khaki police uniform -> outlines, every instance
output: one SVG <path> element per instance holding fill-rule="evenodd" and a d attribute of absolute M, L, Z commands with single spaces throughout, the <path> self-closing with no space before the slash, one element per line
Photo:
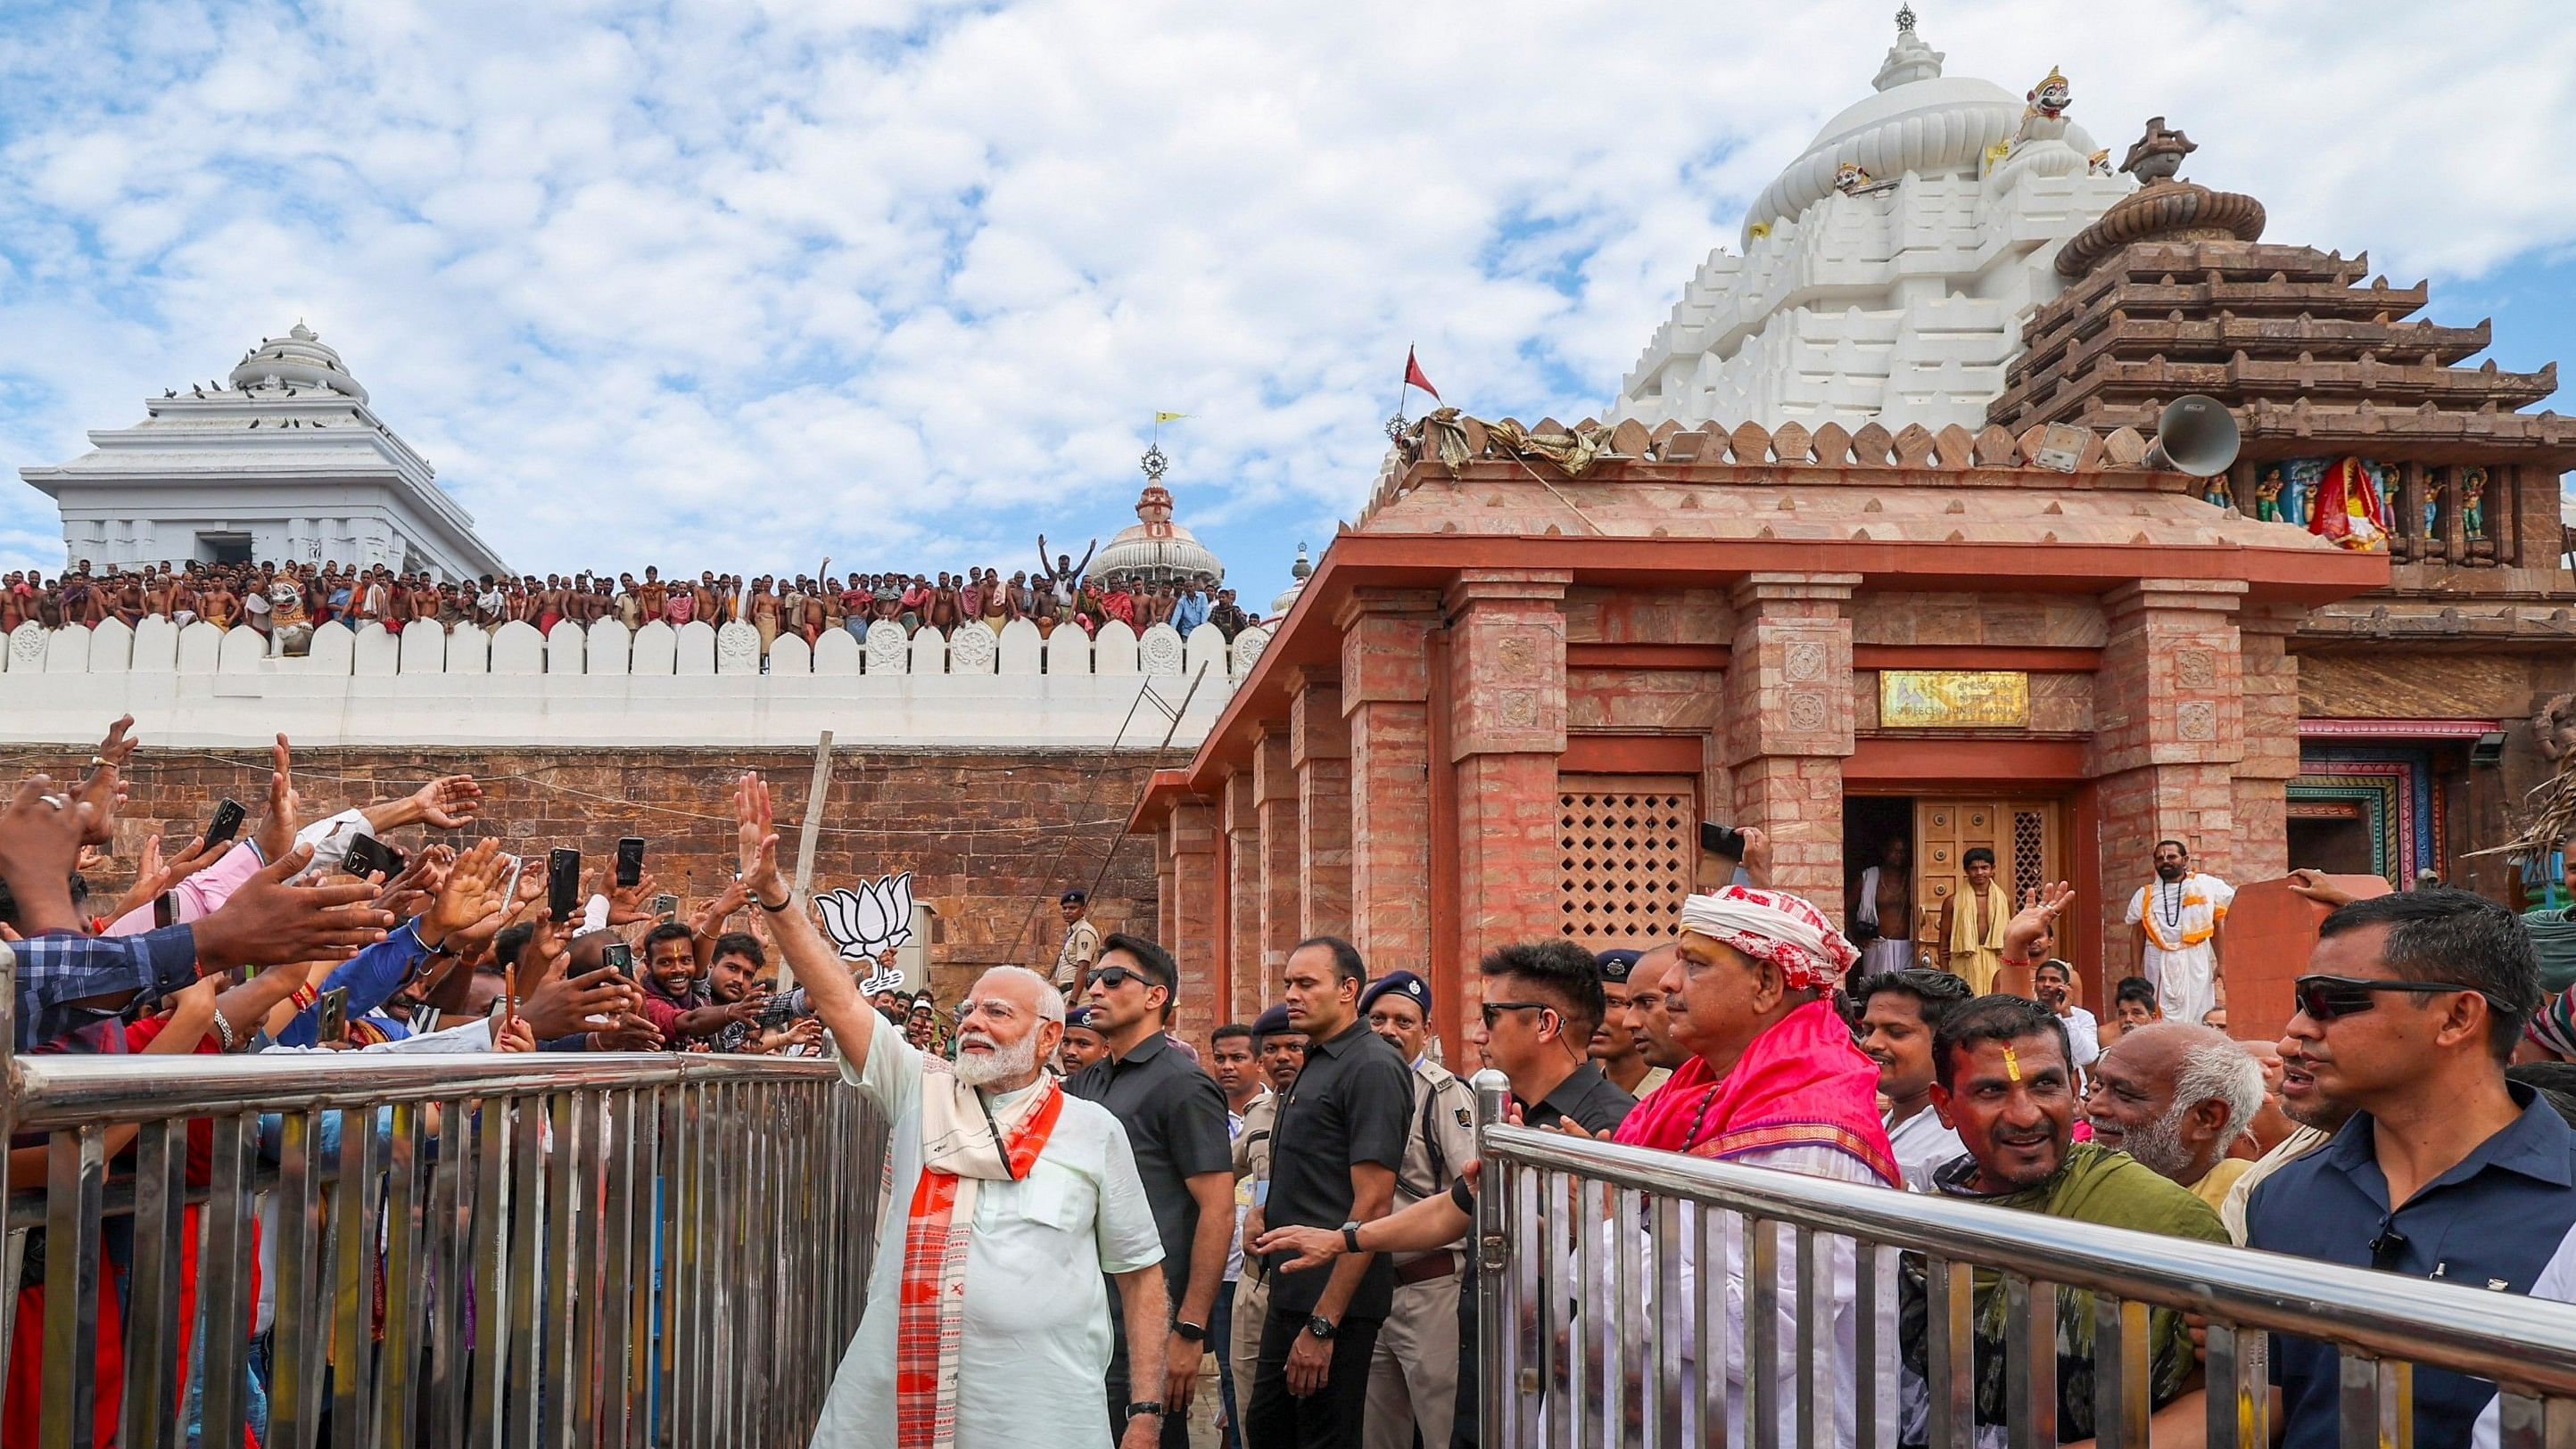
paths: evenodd
<path fill-rule="evenodd" d="M 1225 1346 L 1237 1390 L 1238 1409 L 1249 1403 L 1269 1297 L 1265 1266 L 1247 1239 L 1231 1315 L 1229 1344 Z M 1232 1161 L 1238 1200 L 1259 1204 L 1269 1178 L 1279 1095 L 1268 1092 L 1243 1114 L 1244 1128 L 1232 1144 Z"/>
<path fill-rule="evenodd" d="M 1393 1306 L 1377 1338 L 1368 1387 L 1365 1449 L 1411 1449 L 1417 1427 L 1425 1449 L 1444 1449 L 1450 1442 L 1460 1371 L 1459 1319 L 1464 1237 L 1450 1247 L 1394 1256 L 1396 1283 Z M 1467 1082 L 1427 1058 L 1415 1065 L 1412 1128 L 1394 1190 L 1395 1211 L 1447 1191 L 1463 1165 L 1476 1156 L 1473 1091 Z"/>

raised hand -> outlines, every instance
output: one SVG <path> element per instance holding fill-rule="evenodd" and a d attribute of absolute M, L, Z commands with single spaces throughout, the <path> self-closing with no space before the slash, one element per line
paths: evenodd
<path fill-rule="evenodd" d="M 777 856 L 778 840 L 769 788 L 759 774 L 746 772 L 736 787 L 738 878 L 752 899 L 768 905 L 784 901 L 790 890 L 780 871 Z"/>
<path fill-rule="evenodd" d="M 364 884 L 293 886 L 286 883 L 310 864 L 311 847 L 298 846 L 264 869 L 250 876 L 220 909 L 195 923 L 200 970 L 227 970 L 243 964 L 270 966 L 296 962 L 341 960 L 382 939 L 393 918 L 371 904 L 377 888 Z"/>
<path fill-rule="evenodd" d="M 126 735 L 134 722 L 130 713 L 114 721 L 91 759 L 91 771 L 75 794 L 91 811 L 84 837 L 85 844 L 107 846 L 112 839 L 117 810 L 127 798 L 120 772 L 140 743 Z"/>
<path fill-rule="evenodd" d="M 625 1001 L 622 979 L 614 967 L 603 967 L 577 977 L 556 977 L 530 991 L 517 1012 L 538 1041 L 548 1041 L 593 1030 L 590 1018 L 619 1016 Z"/>
<path fill-rule="evenodd" d="M 456 775 L 435 779 L 423 785 L 409 798 L 410 812 L 419 822 L 442 829 L 461 828 L 475 816 L 482 804 L 483 793 L 472 775 Z"/>
<path fill-rule="evenodd" d="M 454 848 L 443 845 L 430 845 L 414 853 L 393 880 L 384 883 L 378 898 L 378 906 L 399 920 L 419 914 L 428 906 L 442 887 L 455 857 Z"/>
<path fill-rule="evenodd" d="M 486 839 L 476 843 L 454 861 L 421 919 L 420 929 L 425 943 L 434 947 L 498 914 L 505 868 L 497 839 Z"/>
<path fill-rule="evenodd" d="M 2002 935 L 2001 953 L 2006 960 L 2026 960 L 2031 944 L 2053 928 L 2053 923 L 2072 901 L 2075 892 L 2069 883 L 2061 881 L 2023 892 L 2021 910 L 2007 922 Z"/>
<path fill-rule="evenodd" d="M 6 809 L 0 811 L 0 875 L 20 903 L 21 922 L 29 933 L 75 928 L 68 881 L 91 819 L 91 807 L 57 790 L 51 777 L 37 773 L 21 783 Z"/>
<path fill-rule="evenodd" d="M 293 850 L 297 833 L 301 829 L 300 800 L 293 787 L 291 751 L 287 735 L 279 733 L 272 747 L 272 773 L 268 791 L 267 812 L 253 840 L 264 860 L 274 863 Z"/>
<path fill-rule="evenodd" d="M 606 893 L 609 902 L 608 925 L 614 927 L 640 923 L 655 919 L 649 905 L 658 888 L 655 878 L 642 874 L 635 885 L 626 887 L 613 885 L 613 873 L 603 870 L 603 884 L 608 886 Z"/>
<path fill-rule="evenodd" d="M 703 903 L 691 918 L 690 925 L 697 934 L 709 936 L 719 933 L 725 921 L 748 904 L 748 895 L 739 879 L 728 881 L 715 897 Z"/>

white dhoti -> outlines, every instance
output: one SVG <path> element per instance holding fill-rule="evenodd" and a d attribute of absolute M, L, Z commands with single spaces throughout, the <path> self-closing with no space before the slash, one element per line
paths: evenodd
<path fill-rule="evenodd" d="M 2216 1005 L 2215 971 L 2217 962 L 2212 947 L 2205 942 L 2170 952 L 2150 943 L 2144 950 L 2145 969 L 2157 988 L 2160 1008 L 2166 1019 L 2197 1024 L 2203 1014 Z"/>
<path fill-rule="evenodd" d="M 1915 964 L 1914 943 L 1909 939 L 1880 936 L 1862 946 L 1862 955 L 1857 967 L 1858 975 L 1864 978 L 1909 968 Z M 1882 868 L 1874 866 L 1865 869 L 1860 877 L 1854 921 L 1856 925 L 1877 928 L 1880 923 L 1877 900 Z"/>
<path fill-rule="evenodd" d="M 2126 922 L 2141 927 L 2144 940 L 2141 965 L 2158 990 L 2160 1008 L 2166 1019 L 2196 1024 L 2216 1002 L 2215 976 L 2218 965 L 2213 941 L 2233 899 L 2233 887 L 2219 878 L 2195 872 L 2177 881 L 2156 881 L 2134 893 L 2125 915 Z"/>

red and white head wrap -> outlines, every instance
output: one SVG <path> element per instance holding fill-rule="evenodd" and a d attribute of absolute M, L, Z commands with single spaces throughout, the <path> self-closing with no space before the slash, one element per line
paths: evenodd
<path fill-rule="evenodd" d="M 1779 967 L 1788 989 L 1830 990 L 1859 958 L 1861 953 L 1812 903 L 1797 895 L 1732 884 L 1712 895 L 1689 895 L 1681 907 L 1681 930 L 1702 935 Z"/>

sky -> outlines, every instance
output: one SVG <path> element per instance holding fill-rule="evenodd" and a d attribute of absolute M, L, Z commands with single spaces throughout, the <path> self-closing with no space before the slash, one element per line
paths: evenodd
<path fill-rule="evenodd" d="M 1256 605 L 1283 586 L 1298 541 L 1320 548 L 1365 499 L 1409 345 L 1446 399 L 1484 417 L 1597 414 L 1710 246 L 1734 243 L 1745 205 L 1836 110 L 1863 96 L 1893 36 L 1891 2 L 1716 7 L 1659 0 L 1494 0 L 1406 5 L 1177 0 L 540 0 L 154 0 L 117 4 L 17 0 L 0 11 L 0 568 L 61 566 L 55 513 L 14 471 L 79 455 L 86 430 L 140 422 L 144 396 L 218 375 L 259 339 L 306 320 L 518 569 L 781 569 L 1027 567 L 1037 533 L 1073 547 L 1130 523 L 1153 412 L 1189 414 L 1162 434 L 1179 508 Z M 2395 282 L 2429 277 L 2440 321 L 2493 317 L 2499 366 L 2576 359 L 2576 31 L 2553 4 L 2162 0 L 2123 5 L 1916 0 L 1920 34 L 1961 74 L 2025 90 L 2055 64 L 2072 82 L 2075 118 L 2116 152 L 2160 114 L 2200 144 L 2184 174 L 2264 201 L 2270 239 L 2368 253 Z"/>

